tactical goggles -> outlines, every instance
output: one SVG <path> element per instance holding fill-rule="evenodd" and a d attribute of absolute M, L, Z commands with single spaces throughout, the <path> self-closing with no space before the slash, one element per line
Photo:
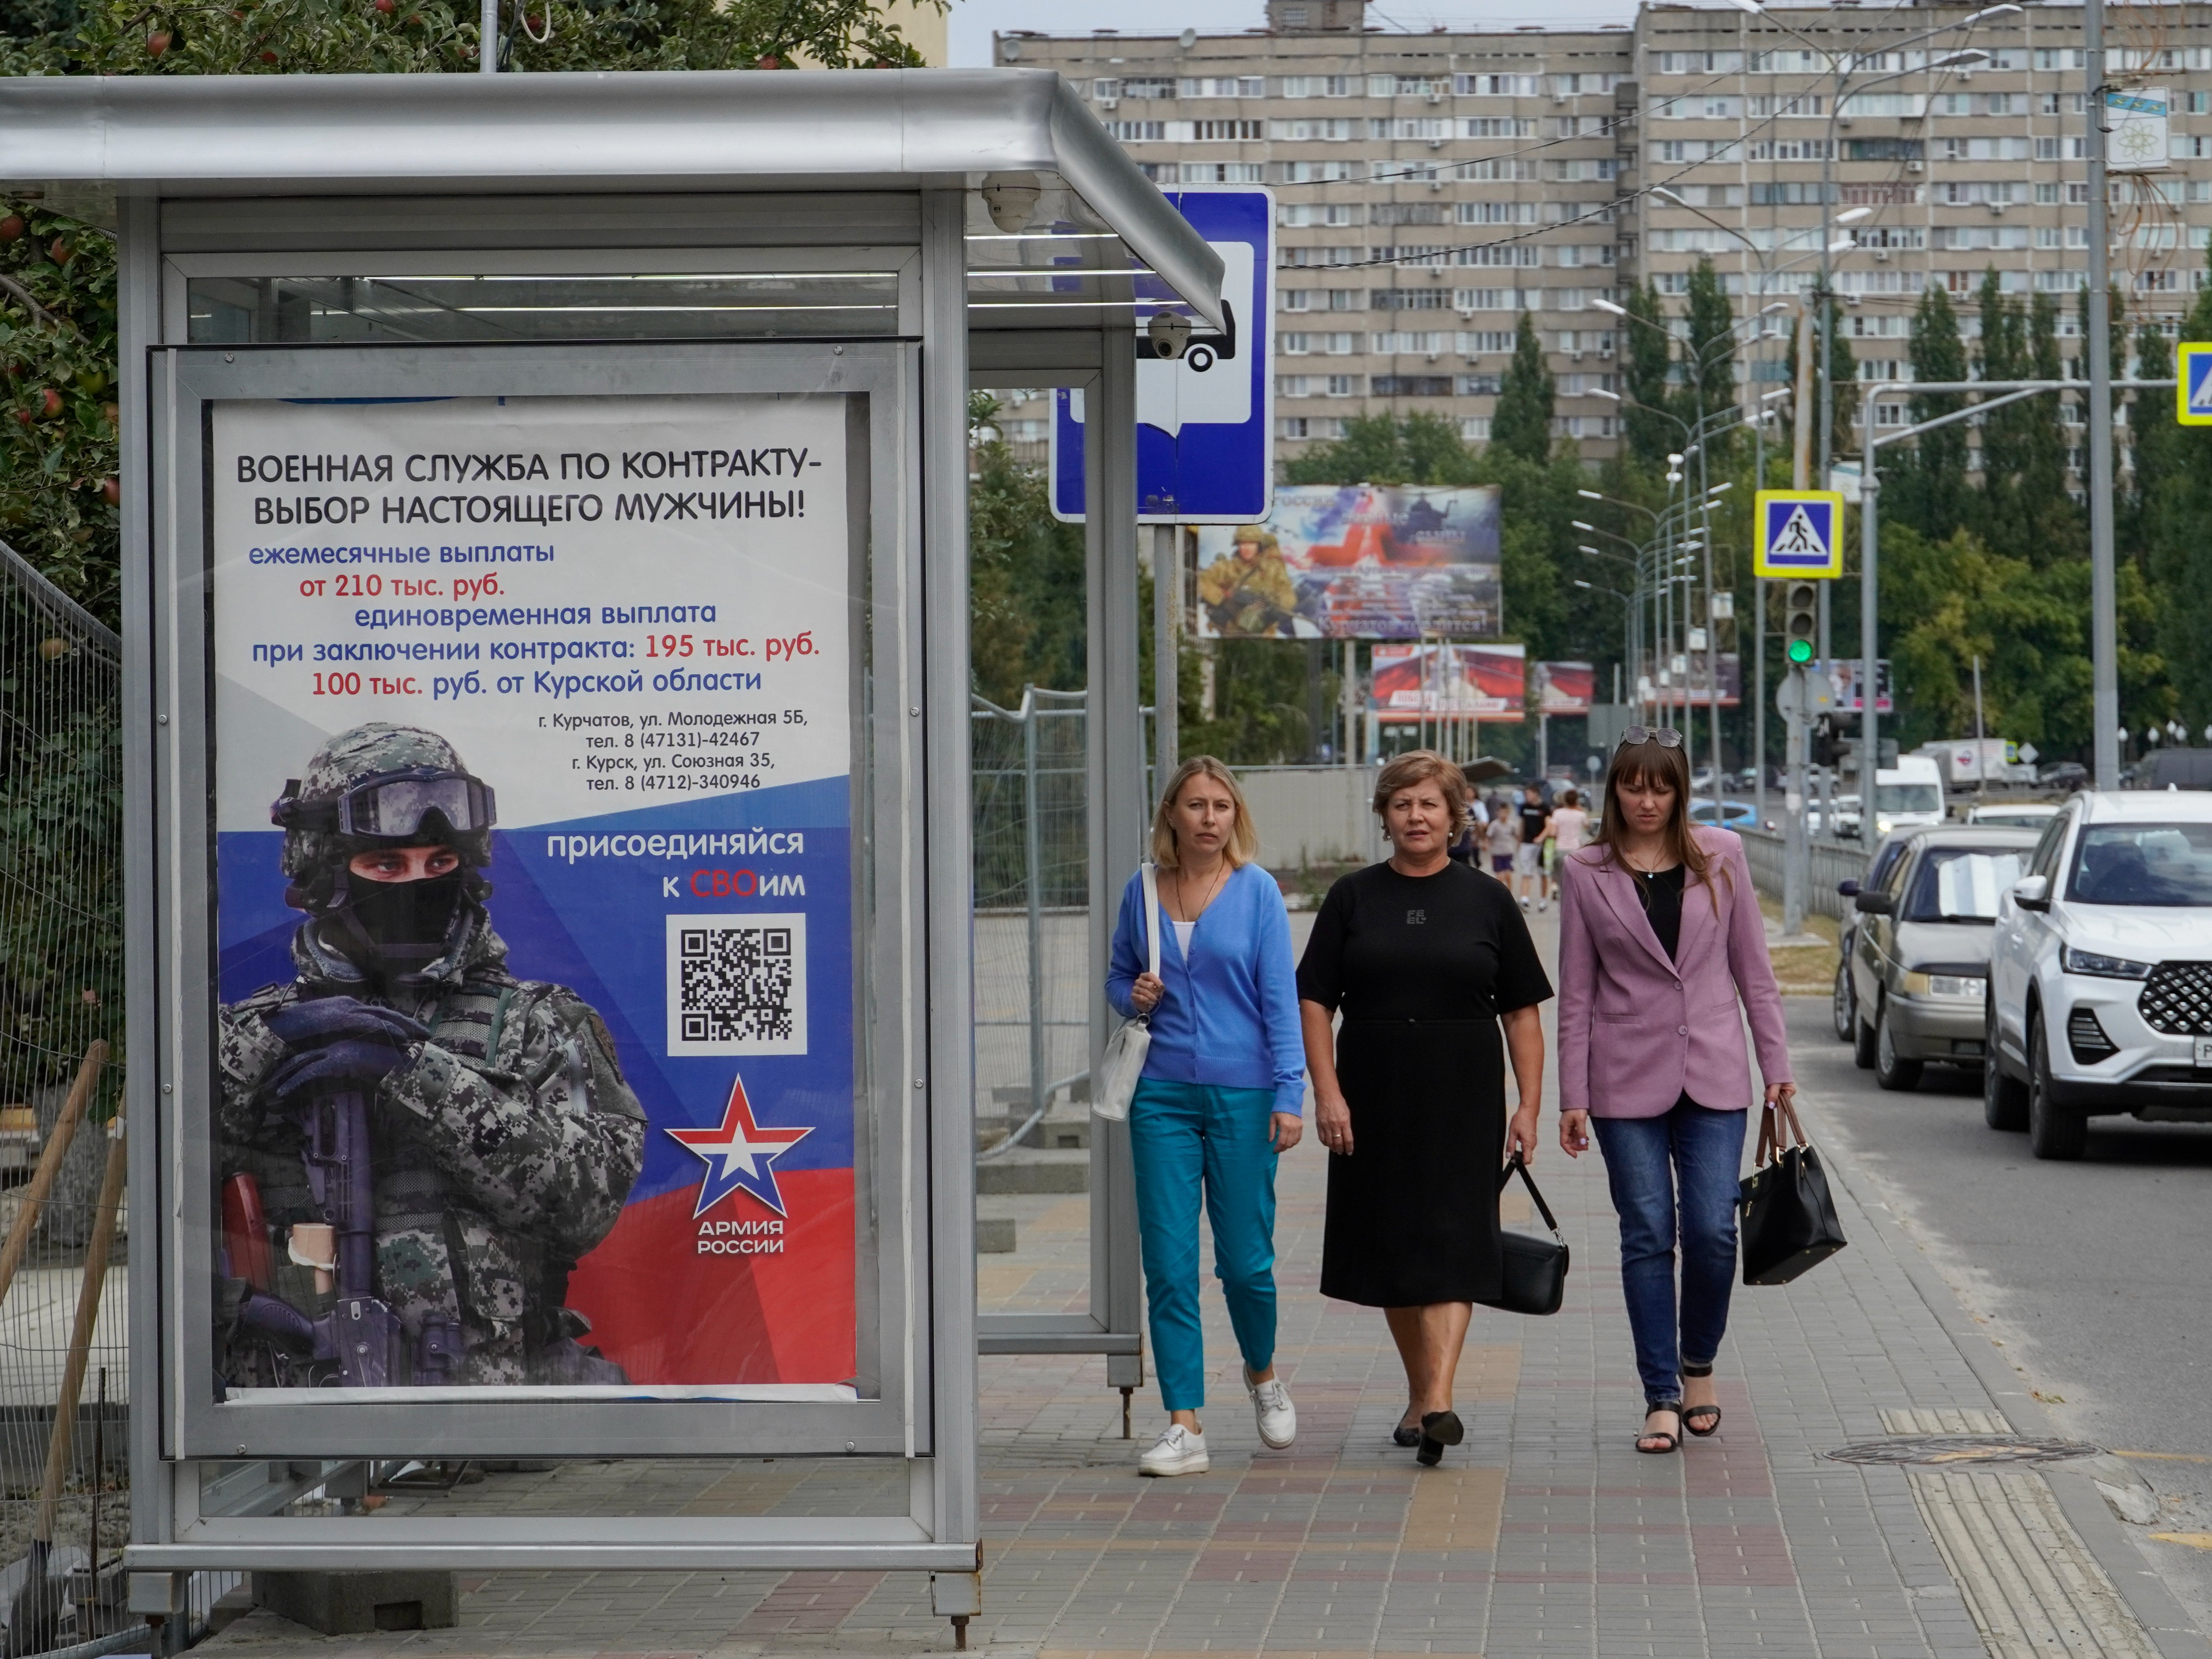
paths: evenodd
<path fill-rule="evenodd" d="M 1668 726 L 1650 727 L 1641 725 L 1629 725 L 1624 728 L 1615 748 L 1640 745 L 1648 742 L 1655 743 L 1663 749 L 1680 749 L 1683 744 L 1683 737 L 1680 730 Z"/>
<path fill-rule="evenodd" d="M 289 781 L 285 794 L 271 805 L 271 822 L 288 830 L 319 830 L 347 836 L 388 840 L 416 836 L 432 813 L 440 815 L 451 832 L 463 834 L 489 830 L 495 823 L 495 791 L 471 775 L 426 766 L 370 777 L 333 800 L 303 802 L 297 798 L 299 781 Z"/>

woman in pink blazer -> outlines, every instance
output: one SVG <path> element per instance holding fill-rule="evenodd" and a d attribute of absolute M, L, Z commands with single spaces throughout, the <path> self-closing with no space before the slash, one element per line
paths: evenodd
<path fill-rule="evenodd" d="M 1589 845 L 1559 862 L 1559 1032 L 1562 1149 L 1572 1158 L 1586 1149 L 1594 1122 L 1620 1227 L 1623 1283 L 1648 1413 L 1637 1449 L 1661 1455 L 1678 1449 L 1682 1430 L 1703 1437 L 1719 1427 L 1711 1370 L 1725 1328 L 1736 1260 L 1735 1203 L 1752 1083 L 1738 1008 L 1747 1013 L 1769 1104 L 1794 1095 L 1783 1012 L 1742 845 L 1735 833 L 1689 823 L 1689 769 L 1679 732 L 1632 725 L 1617 747 L 1605 782 L 1602 821 Z M 1677 1234 L 1680 1243 L 1679 1315 L 1675 1289 Z"/>

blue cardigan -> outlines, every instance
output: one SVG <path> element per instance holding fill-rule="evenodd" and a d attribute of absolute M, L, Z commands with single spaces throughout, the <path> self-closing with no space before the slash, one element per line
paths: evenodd
<path fill-rule="evenodd" d="M 1180 952 L 1164 902 L 1161 908 L 1160 975 L 1166 990 L 1148 1019 L 1152 1038 L 1143 1076 L 1164 1080 L 1273 1091 L 1273 1112 L 1302 1115 L 1304 1058 L 1287 916 L 1279 890 L 1271 876 L 1254 864 L 1234 871 L 1194 927 L 1189 962 Z M 1125 1018 L 1136 1012 L 1129 998 L 1135 979 L 1146 969 L 1146 914 L 1140 872 L 1125 887 L 1106 982 L 1107 1000 Z"/>

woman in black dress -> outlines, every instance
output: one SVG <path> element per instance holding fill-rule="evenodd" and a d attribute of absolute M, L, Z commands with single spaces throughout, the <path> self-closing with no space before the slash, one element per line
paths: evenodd
<path fill-rule="evenodd" d="M 1553 994 L 1521 913 L 1504 883 L 1447 857 L 1468 812 L 1468 791 L 1460 768 L 1432 751 L 1414 750 L 1383 768 L 1373 803 L 1394 849 L 1391 859 L 1337 881 L 1320 909 L 1298 972 L 1300 1010 L 1320 1140 L 1330 1153 L 1322 1288 L 1324 1296 L 1382 1308 L 1407 1375 L 1410 1403 L 1393 1437 L 1432 1466 L 1464 1433 L 1453 1407 L 1453 1380 L 1475 1301 L 1494 1299 L 1499 1290 L 1498 1177 L 1509 1148 L 1534 1163 L 1544 1056 L 1540 1003 Z M 1504 1060 L 1510 1051 L 1520 1101 L 1508 1127 L 1504 1104 Z"/>

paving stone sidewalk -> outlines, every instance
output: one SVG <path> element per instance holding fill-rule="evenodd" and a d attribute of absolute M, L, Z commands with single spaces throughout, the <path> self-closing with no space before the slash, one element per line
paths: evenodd
<path fill-rule="evenodd" d="M 1740 1290 L 1719 1378 L 1723 1426 L 1674 1456 L 1638 1455 L 1632 1441 L 1641 1417 L 1602 1167 L 1594 1153 L 1571 1166 L 1553 1145 L 1536 1170 L 1575 1252 L 1565 1308 L 1549 1320 L 1478 1311 L 1459 1383 L 1469 1438 L 1432 1472 L 1389 1443 L 1405 1386 L 1379 1315 L 1318 1296 L 1323 1156 L 1309 1144 L 1285 1160 L 1279 1183 L 1280 1364 L 1301 1413 L 1297 1446 L 1270 1453 L 1257 1440 L 1218 1291 L 1207 1288 L 1210 1474 L 1165 1482 L 1138 1478 L 1135 1454 L 1162 1419 L 1156 1393 L 1140 1391 L 1132 1443 L 1097 1359 L 992 1358 L 981 1362 L 986 1593 L 971 1647 L 1048 1659 L 1316 1655 L 1805 1656 L 1805 1659 L 2212 1655 L 2148 1583 L 2084 1480 L 2012 1473 L 2014 1506 L 1992 1520 L 1966 1475 L 1954 1498 L 1899 1468 L 1836 1462 L 1824 1453 L 1893 1433 L 1916 1413 L 1981 1413 L 1974 1421 L 2028 1433 L 2039 1426 L 1973 1335 L 1878 1209 L 1860 1207 L 1849 1167 L 1838 1168 L 1838 1199 L 1850 1248 L 1787 1289 Z M 213 1639 L 213 1653 L 596 1656 L 897 1653 L 948 1650 L 951 1636 L 911 1575 L 505 1575 L 465 1581 L 461 1629 L 325 1641 L 260 1613 Z M 1030 1200 L 1021 1257 L 983 1263 L 996 1298 L 1064 1297 L 1080 1201 Z M 703 1463 L 697 1504 L 739 1484 L 770 1508 L 862 1502 L 849 1465 L 785 1465 L 774 1489 Z M 532 1503 L 637 1466 L 567 1466 L 531 1487 Z M 2044 1613 L 2005 1613 L 2024 1584 L 2046 1590 Z M 474 1501 L 502 1503 L 497 1476 Z"/>

